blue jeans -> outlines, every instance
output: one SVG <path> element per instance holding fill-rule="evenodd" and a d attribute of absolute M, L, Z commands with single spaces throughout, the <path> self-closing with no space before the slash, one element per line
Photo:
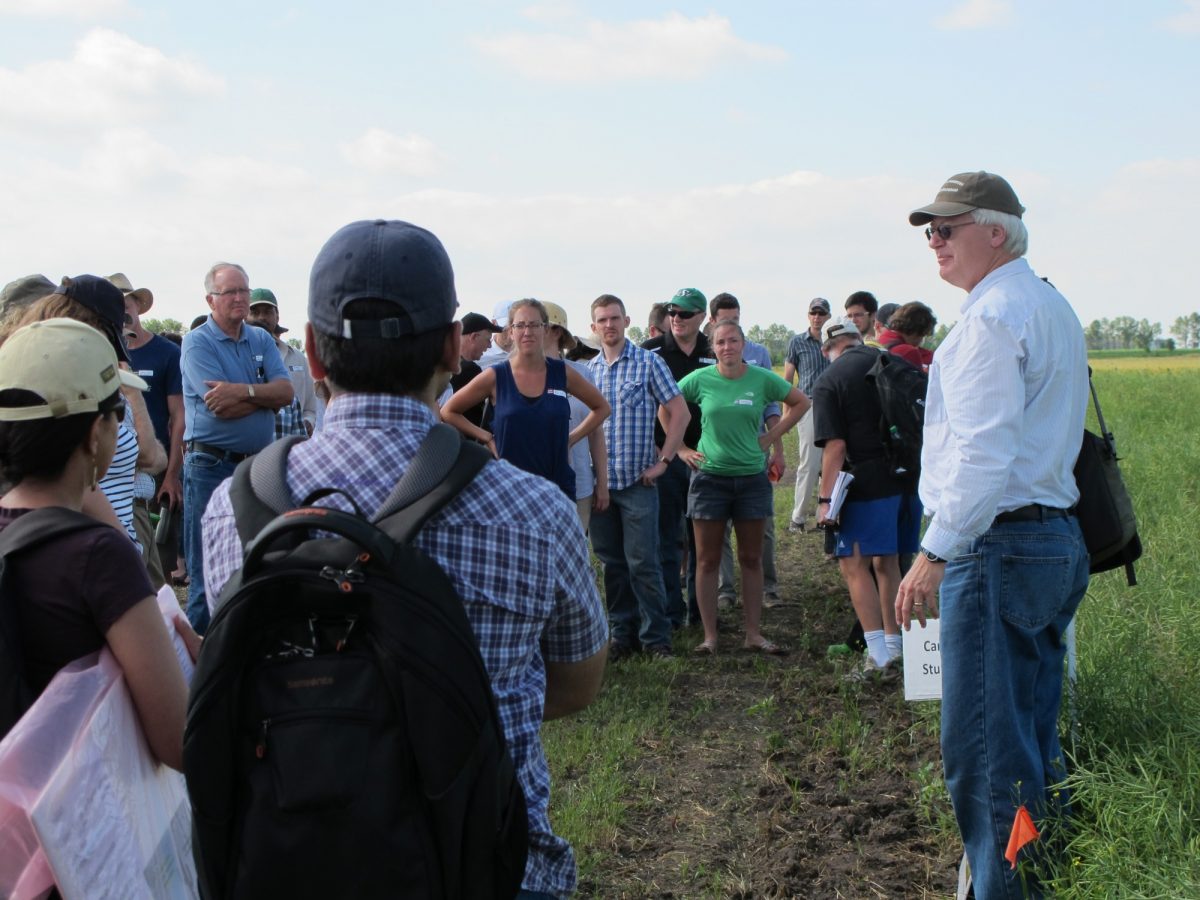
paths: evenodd
<path fill-rule="evenodd" d="M 236 464 L 220 459 L 207 453 L 185 452 L 183 470 L 184 506 L 183 538 L 185 555 L 190 580 L 186 613 L 190 623 L 198 634 L 203 635 L 206 631 L 210 620 L 204 580 L 203 549 L 201 518 L 213 493 L 219 484 L 233 474 Z"/>
<path fill-rule="evenodd" d="M 658 543 L 659 510 L 657 489 L 639 483 L 611 492 L 609 509 L 593 515 L 590 527 L 594 550 L 603 564 L 605 589 L 613 641 L 619 645 L 635 645 L 635 636 L 643 647 L 671 646 L 671 623 L 668 617 Z"/>
<path fill-rule="evenodd" d="M 1066 775 L 1057 731 L 1065 653 L 1065 632 L 1088 586 L 1088 556 L 1075 518 L 995 524 L 972 544 L 970 552 L 948 563 L 941 588 L 942 744 L 946 781 L 971 869 L 976 898 L 1022 898 L 1021 870 L 1012 870 L 1004 855 L 1017 807 L 1023 803 L 1035 820 L 1067 810 L 1065 789 L 1050 789 Z M 1036 884 L 1026 884 L 1030 896 L 1042 896 Z"/>
<path fill-rule="evenodd" d="M 658 540 L 663 582 L 667 600 L 667 611 L 673 626 L 678 628 L 690 621 L 699 622 L 699 612 L 696 604 L 695 581 L 695 541 L 690 522 L 685 517 L 691 469 L 677 457 L 668 464 L 667 470 L 657 481 L 659 504 L 659 529 Z M 690 549 L 686 585 L 681 581 L 681 527 Z M 683 593 L 685 586 L 687 591 L 686 603 Z"/>

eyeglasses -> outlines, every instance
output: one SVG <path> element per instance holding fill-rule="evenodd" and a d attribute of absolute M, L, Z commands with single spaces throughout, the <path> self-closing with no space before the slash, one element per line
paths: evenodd
<path fill-rule="evenodd" d="M 667 317 L 689 320 L 699 314 L 695 311 L 689 311 L 676 308 L 666 310 Z"/>
<path fill-rule="evenodd" d="M 949 225 L 945 224 L 934 227 L 928 227 L 923 231 L 927 240 L 931 240 L 935 233 L 944 241 L 950 240 L 952 235 L 953 230 L 967 225 L 976 224 L 972 219 L 971 221 L 956 223 Z"/>
<path fill-rule="evenodd" d="M 249 288 L 233 288 L 218 292 L 212 292 L 212 296 L 221 298 L 243 296 L 249 296 L 251 292 Z"/>
<path fill-rule="evenodd" d="M 538 330 L 544 328 L 546 323 L 538 322 L 516 322 L 511 324 L 511 328 L 516 331 Z"/>

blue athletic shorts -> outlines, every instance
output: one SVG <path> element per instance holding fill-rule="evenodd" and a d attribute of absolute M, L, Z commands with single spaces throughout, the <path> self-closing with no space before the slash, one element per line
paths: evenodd
<path fill-rule="evenodd" d="M 836 557 L 853 557 L 856 543 L 862 556 L 883 556 L 916 553 L 919 547 L 922 506 L 917 494 L 913 493 L 896 495 L 869 501 L 847 501 L 842 507 L 839 524 L 836 530 Z"/>

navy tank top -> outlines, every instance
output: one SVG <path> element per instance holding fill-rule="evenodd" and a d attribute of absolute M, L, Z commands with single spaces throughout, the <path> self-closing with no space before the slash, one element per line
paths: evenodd
<path fill-rule="evenodd" d="M 500 457 L 526 471 L 543 477 L 557 484 L 571 501 L 575 500 L 575 475 L 569 464 L 568 441 L 570 426 L 570 409 L 566 384 L 566 367 L 562 360 L 546 359 L 547 369 L 545 389 L 540 397 L 527 397 L 521 394 L 514 380 L 510 363 L 506 361 L 496 365 L 496 400 L 493 431 Z"/>

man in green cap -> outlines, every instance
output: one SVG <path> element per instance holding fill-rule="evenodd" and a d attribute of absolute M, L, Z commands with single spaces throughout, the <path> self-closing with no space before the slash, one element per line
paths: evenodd
<path fill-rule="evenodd" d="M 290 435 L 311 436 L 315 427 L 317 407 L 315 389 L 306 358 L 303 353 L 283 340 L 281 335 L 289 330 L 280 325 L 277 299 L 271 289 L 257 288 L 251 291 L 249 312 L 245 321 L 266 331 L 274 340 L 294 388 L 294 398 L 290 405 L 280 408 L 276 413 L 276 439 Z"/>
<path fill-rule="evenodd" d="M 667 470 L 657 481 L 659 493 L 660 550 L 669 616 L 677 629 L 689 621 L 700 621 L 695 591 L 695 552 L 694 535 L 685 517 L 691 470 L 677 455 L 668 464 Z M 644 343 L 643 348 L 659 355 L 666 363 L 677 383 L 695 369 L 716 364 L 716 359 L 702 330 L 707 308 L 706 296 L 695 288 L 682 288 L 666 302 L 666 332 Z M 690 420 L 684 435 L 684 445 L 695 450 L 700 438 L 700 409 L 689 404 Z M 685 530 L 690 550 L 688 566 L 686 604 L 680 577 L 681 551 L 681 529 Z M 661 448 L 666 438 L 660 423 L 655 428 L 655 443 Z"/>

